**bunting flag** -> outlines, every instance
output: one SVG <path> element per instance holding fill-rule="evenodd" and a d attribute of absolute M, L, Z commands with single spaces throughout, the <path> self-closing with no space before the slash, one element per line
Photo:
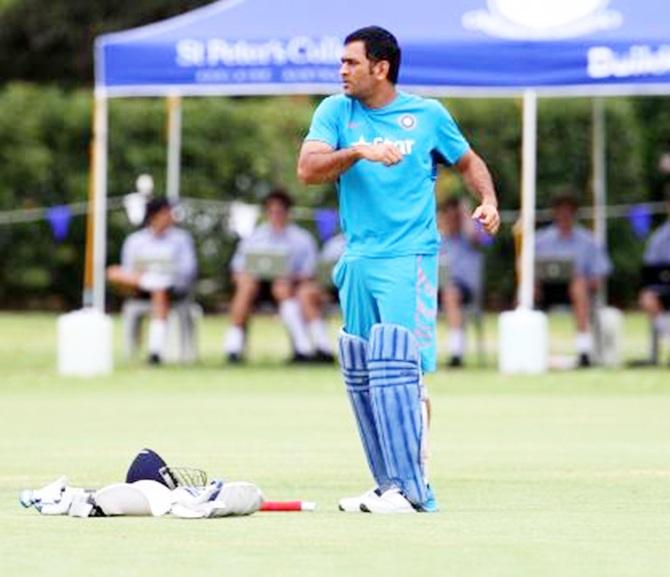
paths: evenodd
<path fill-rule="evenodd" d="M 228 225 L 229 229 L 243 239 L 249 237 L 254 231 L 260 212 L 260 206 L 235 201 L 230 204 Z"/>
<path fill-rule="evenodd" d="M 46 214 L 47 221 L 49 222 L 52 232 L 56 241 L 61 242 L 67 237 L 72 216 L 72 212 L 69 206 L 65 205 L 58 205 L 47 209 Z"/>
<path fill-rule="evenodd" d="M 314 212 L 314 216 L 317 230 L 322 243 L 333 237 L 337 233 L 339 224 L 339 217 L 336 209 L 328 208 L 316 209 Z"/>
<path fill-rule="evenodd" d="M 640 239 L 646 238 L 650 233 L 652 225 L 652 214 L 647 204 L 637 204 L 630 207 L 627 214 L 630 225 L 635 235 Z"/>

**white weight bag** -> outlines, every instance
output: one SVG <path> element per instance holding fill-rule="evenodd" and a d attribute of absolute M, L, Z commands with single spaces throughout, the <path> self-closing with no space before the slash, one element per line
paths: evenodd
<path fill-rule="evenodd" d="M 110 317 L 92 308 L 86 308 L 61 315 L 58 320 L 58 372 L 62 375 L 83 376 L 87 377 L 99 375 L 107 375 L 111 373 L 113 368 L 112 351 L 112 322 Z"/>

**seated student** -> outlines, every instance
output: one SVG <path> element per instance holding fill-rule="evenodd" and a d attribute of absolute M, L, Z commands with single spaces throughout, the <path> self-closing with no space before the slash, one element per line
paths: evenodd
<path fill-rule="evenodd" d="M 445 286 L 439 287 L 442 306 L 445 312 L 449 331 L 447 345 L 450 357 L 448 367 L 462 367 L 465 348 L 464 315 L 462 306 L 471 304 L 481 291 L 483 258 L 480 248 L 479 236 L 471 219 L 459 199 L 453 198 L 440 205 L 438 212 L 438 224 L 442 237 L 440 252 L 441 267 L 446 267 L 447 280 Z"/>
<path fill-rule="evenodd" d="M 230 311 L 231 325 L 224 339 L 224 350 L 229 362 L 240 362 L 243 357 L 246 327 L 256 298 L 260 289 L 268 287 L 263 281 L 246 268 L 247 256 L 255 250 L 281 252 L 287 256 L 288 271 L 269 281 L 269 290 L 273 299 L 278 303 L 280 316 L 290 335 L 294 350 L 292 361 L 296 363 L 313 362 L 333 362 L 334 358 L 325 323 L 322 317 L 322 301 L 320 289 L 314 281 L 317 259 L 317 248 L 315 240 L 309 232 L 290 222 L 290 209 L 293 203 L 291 197 L 282 189 L 274 189 L 264 200 L 266 222 L 258 227 L 251 236 L 240 243 L 231 263 L 235 288 Z"/>
<path fill-rule="evenodd" d="M 639 297 L 640 306 L 649 316 L 660 336 L 670 343 L 670 320 L 666 314 L 670 308 L 670 283 L 664 284 L 655 284 L 651 283 L 644 287 L 641 291 Z M 644 267 L 670 267 L 670 190 L 666 195 L 666 205 L 668 216 L 668 220 L 652 234 L 647 244 L 644 256 Z"/>
<path fill-rule="evenodd" d="M 580 367 L 590 367 L 593 348 L 593 340 L 590 324 L 592 297 L 611 270 L 611 263 L 605 251 L 596 242 L 592 234 L 583 227 L 575 223 L 578 206 L 576 198 L 570 194 L 561 194 L 553 199 L 553 224 L 537 231 L 535 241 L 535 255 L 538 263 L 545 259 L 556 259 L 571 263 L 573 276 L 561 287 L 538 287 L 538 296 L 544 308 L 554 304 L 570 302 L 577 329 L 576 344 Z"/>
<path fill-rule="evenodd" d="M 145 227 L 131 234 L 125 241 L 122 248 L 121 265 L 110 266 L 107 270 L 107 279 L 114 285 L 131 291 L 135 297 L 150 299 L 152 304 L 151 317 L 149 328 L 149 364 L 161 364 L 167 336 L 167 319 L 172 301 L 182 298 L 188 294 L 192 287 L 197 275 L 197 259 L 193 241 L 189 233 L 174 226 L 172 208 L 168 200 L 161 198 L 154 198 L 147 204 L 145 219 Z"/>

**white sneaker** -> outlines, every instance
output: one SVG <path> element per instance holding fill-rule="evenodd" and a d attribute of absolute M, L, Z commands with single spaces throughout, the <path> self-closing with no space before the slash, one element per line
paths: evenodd
<path fill-rule="evenodd" d="M 381 495 L 381 490 L 378 488 L 374 488 L 369 490 L 361 495 L 350 497 L 346 497 L 339 500 L 338 505 L 339 510 L 345 512 L 352 512 L 361 513 L 361 505 L 364 501 L 378 499 Z"/>
<path fill-rule="evenodd" d="M 376 495 L 372 498 L 368 498 L 364 499 L 360 506 L 361 511 L 372 513 L 392 514 L 401 513 L 416 513 L 416 509 L 412 505 L 402 494 L 398 488 L 393 488 L 386 491 L 379 496 Z"/>

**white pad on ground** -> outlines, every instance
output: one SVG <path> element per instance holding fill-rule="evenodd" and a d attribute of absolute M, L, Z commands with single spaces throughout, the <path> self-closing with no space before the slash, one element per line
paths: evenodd
<path fill-rule="evenodd" d="M 122 515 L 127 516 L 161 516 L 170 510 L 172 503 L 171 491 L 163 485 L 155 481 L 143 480 L 131 484 L 121 483 L 108 486 L 96 491 L 94 498 L 96 503 L 105 515 L 112 516 Z"/>
<path fill-rule="evenodd" d="M 145 495 L 149 501 L 151 512 L 153 516 L 161 516 L 169 512 L 173 502 L 172 492 L 169 488 L 162 484 L 152 480 L 141 480 L 133 483 L 133 485 L 139 488 Z"/>
<path fill-rule="evenodd" d="M 172 515 L 182 518 L 208 518 L 249 515 L 259 510 L 263 500 L 263 495 L 259 488 L 251 482 L 236 482 L 224 483 L 220 481 L 214 481 L 198 496 L 190 492 L 180 494 L 178 499 L 171 511 Z"/>

